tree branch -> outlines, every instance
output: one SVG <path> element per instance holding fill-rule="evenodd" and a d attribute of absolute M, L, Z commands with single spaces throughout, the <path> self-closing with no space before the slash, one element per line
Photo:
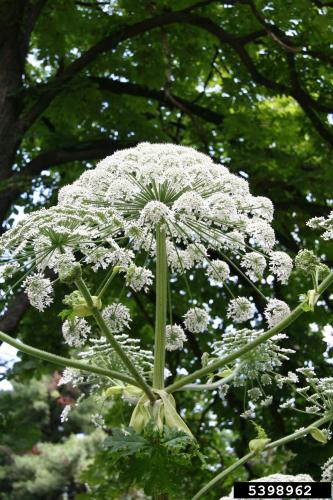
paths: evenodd
<path fill-rule="evenodd" d="M 283 84 L 270 79 L 261 73 L 259 71 L 246 50 L 244 46 L 237 38 L 227 33 L 210 19 L 192 15 L 183 22 L 195 25 L 211 33 L 224 43 L 228 43 L 236 52 L 246 68 L 247 68 L 254 81 L 270 89 L 283 94 L 292 96 L 300 105 L 318 132 L 329 144 L 333 144 L 333 136 L 309 105 L 314 103 L 311 97 L 303 91 L 299 84 L 296 89 L 295 84 L 291 88 Z M 293 58 L 292 54 L 288 53 L 286 57 Z"/>
<path fill-rule="evenodd" d="M 140 34 L 155 28 L 181 22 L 189 24 L 193 24 L 205 28 L 205 23 L 211 23 L 211 25 L 219 29 L 219 39 L 220 43 L 237 43 L 241 46 L 246 43 L 262 35 L 262 32 L 258 32 L 248 35 L 239 37 L 234 35 L 229 34 L 207 19 L 194 16 L 188 13 L 188 9 L 169 12 L 146 19 L 132 25 L 123 25 L 116 28 L 106 37 L 98 42 L 73 62 L 64 68 L 63 72 L 44 85 L 36 87 L 35 90 L 40 94 L 39 97 L 29 110 L 25 112 L 20 121 L 20 128 L 21 132 L 26 131 L 49 105 L 59 92 L 63 90 L 68 83 L 81 71 L 102 54 L 115 48 L 122 42 L 128 39 L 135 37 Z"/>
<path fill-rule="evenodd" d="M 98 139 L 90 141 L 78 141 L 77 143 L 62 147 L 63 148 L 49 150 L 42 153 L 31 160 L 18 174 L 14 175 L 15 178 L 19 178 L 22 176 L 32 176 L 40 174 L 44 170 L 53 166 L 75 161 L 84 161 L 100 159 L 117 151 L 117 150 L 135 146 L 137 143 L 134 141 L 123 142 L 105 138 L 107 139 Z"/>
<path fill-rule="evenodd" d="M 121 81 L 109 78 L 95 77 L 90 77 L 91 81 L 97 84 L 99 89 L 105 91 L 109 91 L 116 94 L 125 94 L 140 97 L 145 97 L 149 99 L 154 99 L 168 107 L 175 108 L 176 106 L 173 101 L 168 98 L 162 90 L 154 90 L 139 84 Z M 208 122 L 218 125 L 223 124 L 224 117 L 219 113 L 198 105 L 192 102 L 172 94 L 171 94 L 174 100 L 178 102 L 191 113 L 203 119 Z"/>
<path fill-rule="evenodd" d="M 124 142 L 106 138 L 104 139 L 98 139 L 90 141 L 83 141 L 56 149 L 49 150 L 42 153 L 34 158 L 21 169 L 18 173 L 12 171 L 6 180 L 2 182 L 0 194 L 0 220 L 5 220 L 9 209 L 15 201 L 17 196 L 22 192 L 22 184 L 30 183 L 33 176 L 39 175 L 42 171 L 54 166 L 75 161 L 84 161 L 101 159 L 108 155 L 112 154 L 116 151 L 123 148 L 135 146 L 138 142 L 131 140 Z"/>
<path fill-rule="evenodd" d="M 333 7 L 333 2 L 331 1 L 312 0 L 314 4 L 315 3 L 319 8 L 326 7 Z"/>
<path fill-rule="evenodd" d="M 0 318 L 0 330 L 8 334 L 13 334 L 18 326 L 24 314 L 29 306 L 29 302 L 27 296 L 24 292 L 20 292 L 13 298 L 4 314 Z"/>
<path fill-rule="evenodd" d="M 295 55 L 288 53 L 287 58 L 290 79 L 292 87 L 291 95 L 295 98 L 318 132 L 323 138 L 333 145 L 333 135 L 328 129 L 322 122 L 312 108 L 313 104 L 317 104 L 308 94 L 304 92 L 301 86 L 299 81 L 295 63 Z"/>

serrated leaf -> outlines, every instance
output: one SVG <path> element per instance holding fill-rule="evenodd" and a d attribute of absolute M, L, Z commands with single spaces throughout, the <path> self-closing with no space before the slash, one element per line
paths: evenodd
<path fill-rule="evenodd" d="M 66 319 L 75 318 L 75 316 L 72 309 L 63 309 L 58 315 L 64 322 Z"/>
<path fill-rule="evenodd" d="M 113 434 L 104 441 L 104 447 L 110 450 L 111 452 L 116 453 L 121 456 L 129 456 L 134 454 L 147 448 L 149 445 L 148 441 L 141 435 L 137 434 L 133 429 L 129 428 L 124 430 L 115 428 L 113 431 Z"/>

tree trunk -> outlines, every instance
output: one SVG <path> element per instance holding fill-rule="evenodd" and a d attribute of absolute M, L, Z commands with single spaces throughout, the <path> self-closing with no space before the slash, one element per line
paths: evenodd
<path fill-rule="evenodd" d="M 15 158 L 22 139 L 22 135 L 19 122 L 21 107 L 19 100 L 20 92 L 22 91 L 23 81 L 24 65 L 28 42 L 28 34 L 24 29 L 22 21 L 24 16 L 24 11 L 27 6 L 27 0 L 6 0 L 1 3 L 0 12 L 0 114 L 1 118 L 0 123 L 0 224 L 1 226 L 4 220 L 7 216 L 15 195 L 9 190 L 6 187 L 5 181 L 9 179 L 13 174 L 12 168 L 15 161 Z"/>

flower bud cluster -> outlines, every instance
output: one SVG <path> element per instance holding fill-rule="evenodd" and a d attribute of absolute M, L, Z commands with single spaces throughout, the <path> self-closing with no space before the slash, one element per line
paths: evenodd
<path fill-rule="evenodd" d="M 234 365 L 235 375 L 229 385 L 236 387 L 252 387 L 247 392 L 248 400 L 257 404 L 260 403 L 262 407 L 271 404 L 272 400 L 272 396 L 267 396 L 265 387 L 270 385 L 277 380 L 278 375 L 277 370 L 281 367 L 283 362 L 289 360 L 289 355 L 294 353 L 294 350 L 284 348 L 280 347 L 279 342 L 287 336 L 283 334 L 278 334 L 253 349 L 246 354 L 242 356 L 241 360 L 236 360 Z M 212 343 L 212 351 L 208 361 L 208 365 L 218 358 L 222 358 L 246 346 L 264 332 L 246 329 L 227 332 L 223 334 L 222 340 Z M 224 396 L 229 387 L 223 385 L 224 389 L 221 395 Z"/>

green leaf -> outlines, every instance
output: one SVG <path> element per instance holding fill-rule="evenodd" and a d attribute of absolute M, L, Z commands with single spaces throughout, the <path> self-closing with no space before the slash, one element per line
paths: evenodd
<path fill-rule="evenodd" d="M 267 444 L 272 440 L 267 438 L 268 439 L 254 439 L 249 442 L 249 448 L 251 452 L 259 453 L 260 452 L 265 448 L 266 444 Z"/>
<path fill-rule="evenodd" d="M 328 440 L 327 437 L 327 436 L 323 431 L 316 427 L 311 427 L 309 432 L 312 437 L 317 441 L 323 444 L 326 444 Z"/>
<path fill-rule="evenodd" d="M 128 456 L 134 454 L 147 448 L 149 445 L 148 441 L 141 435 L 136 433 L 132 428 L 128 427 L 123 430 L 118 428 L 114 429 L 111 436 L 107 438 L 104 442 L 104 447 L 108 449 L 113 453 L 116 453 L 121 456 Z"/>
<path fill-rule="evenodd" d="M 74 319 L 75 317 L 75 316 L 72 309 L 63 309 L 58 315 L 64 322 L 67 319 Z"/>

